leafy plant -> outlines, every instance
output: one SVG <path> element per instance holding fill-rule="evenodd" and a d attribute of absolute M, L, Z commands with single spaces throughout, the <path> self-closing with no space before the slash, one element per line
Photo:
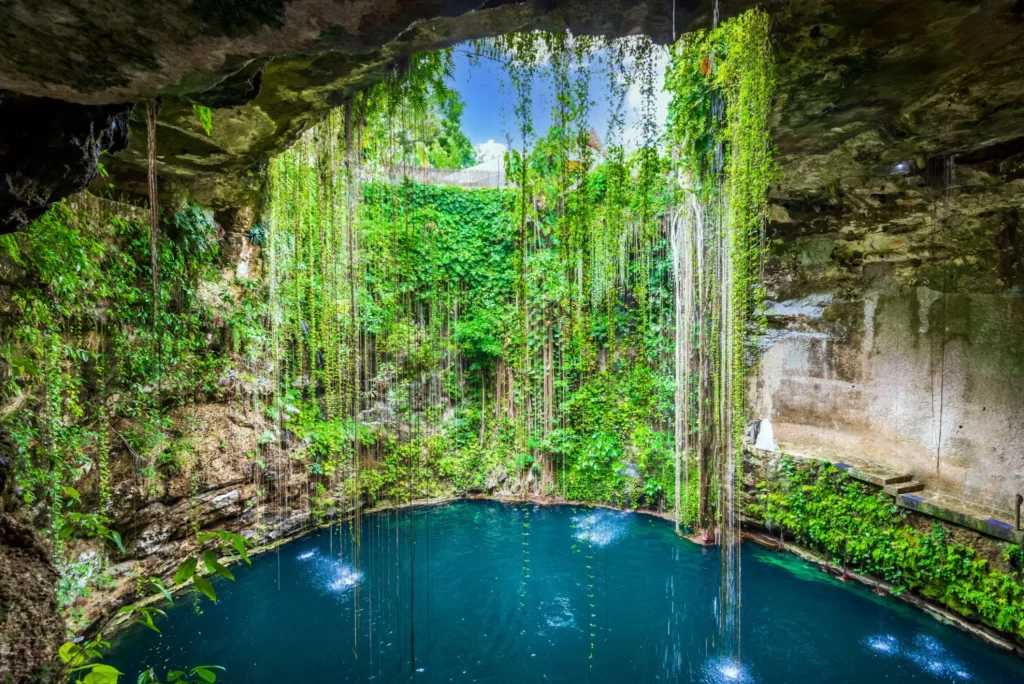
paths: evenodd
<path fill-rule="evenodd" d="M 203 551 L 199 554 L 186 558 L 178 567 L 174 576 L 174 585 L 179 587 L 191 580 L 196 589 L 213 601 L 217 601 L 215 590 L 211 582 L 201 574 L 204 567 L 207 573 L 219 575 L 234 582 L 234 574 L 218 559 L 218 551 L 229 555 L 232 560 L 240 560 L 251 565 L 251 560 L 248 555 L 248 549 L 252 547 L 252 542 L 240 535 L 224 530 L 201 533 L 197 538 L 197 543 L 201 545 L 211 541 L 215 542 L 215 548 Z"/>
<path fill-rule="evenodd" d="M 192 107 L 195 114 L 203 130 L 207 136 L 212 136 L 212 111 L 207 107 L 197 104 L 193 104 Z"/>
<path fill-rule="evenodd" d="M 994 570 L 969 546 L 950 540 L 942 527 L 936 523 L 930 531 L 921 531 L 906 523 L 906 513 L 882 492 L 874 492 L 830 465 L 798 465 L 790 460 L 783 460 L 776 475 L 758 484 L 755 506 L 750 511 L 771 528 L 785 530 L 799 543 L 823 552 L 838 566 L 878 577 L 892 584 L 896 592 L 911 590 L 937 601 L 966 616 L 976 618 L 999 630 L 1024 635 L 1024 584 L 1020 578 Z"/>
<path fill-rule="evenodd" d="M 173 670 L 168 672 L 164 681 L 168 684 L 176 683 L 185 684 L 211 684 L 217 680 L 216 670 L 225 671 L 223 667 L 215 665 L 202 665 L 185 670 Z M 154 669 L 150 668 L 139 675 L 138 684 L 160 684 L 161 681 Z"/>

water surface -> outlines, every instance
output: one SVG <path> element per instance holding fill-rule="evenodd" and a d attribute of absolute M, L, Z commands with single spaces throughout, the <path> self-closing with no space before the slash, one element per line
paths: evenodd
<path fill-rule="evenodd" d="M 228 668 L 218 681 L 231 682 L 677 682 L 1024 682 L 1024 662 L 930 618 L 895 599 L 877 597 L 863 587 L 842 584 L 797 559 L 745 544 L 742 562 L 742 668 L 717 656 L 715 607 L 719 601 L 720 555 L 675 537 L 669 522 L 601 509 L 461 502 L 439 507 L 364 517 L 357 561 L 349 528 L 321 531 L 253 559 L 252 567 L 235 566 L 236 582 L 215 580 L 218 604 L 184 595 L 168 608 L 161 635 L 134 626 L 118 635 L 110 661 L 130 677 L 150 664 L 159 670 L 214 663 Z"/>

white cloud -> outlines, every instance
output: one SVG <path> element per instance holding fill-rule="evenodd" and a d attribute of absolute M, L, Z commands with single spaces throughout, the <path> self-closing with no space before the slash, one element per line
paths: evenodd
<path fill-rule="evenodd" d="M 507 146 L 503 143 L 497 142 L 494 139 L 490 139 L 484 143 L 480 143 L 475 146 L 479 162 L 481 162 L 493 159 L 498 159 L 502 158 L 507 150 Z"/>
<path fill-rule="evenodd" d="M 671 94 L 664 90 L 664 78 L 669 59 L 668 50 L 656 45 L 653 57 L 654 114 L 660 134 L 667 120 L 668 106 L 671 99 Z M 642 85 L 638 74 L 634 82 L 630 86 L 626 94 L 626 105 L 628 110 L 626 116 L 626 129 L 624 133 L 624 144 L 627 149 L 637 149 L 642 145 L 643 137 L 640 123 L 643 100 Z"/>

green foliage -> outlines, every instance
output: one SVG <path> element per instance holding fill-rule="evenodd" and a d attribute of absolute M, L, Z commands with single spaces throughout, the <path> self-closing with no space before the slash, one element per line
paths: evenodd
<path fill-rule="evenodd" d="M 672 47 L 665 88 L 672 93 L 666 139 L 673 150 L 671 174 L 675 209 L 672 230 L 676 308 L 677 367 L 676 449 L 681 473 L 688 475 L 694 459 L 699 478 L 711 485 L 699 489 L 700 504 L 693 522 L 701 527 L 711 524 L 712 514 L 735 534 L 736 516 L 726 516 L 735 483 L 742 479 L 742 433 L 747 420 L 748 373 L 756 355 L 756 340 L 763 326 L 763 286 L 760 281 L 767 215 L 768 190 L 776 172 L 768 121 L 775 84 L 775 64 L 770 42 L 768 16 L 758 9 L 736 16 L 710 31 L 702 30 L 685 35 Z M 715 498 L 724 504 L 713 511 Z"/>
<path fill-rule="evenodd" d="M 95 216 L 59 203 L 28 228 L 20 248 L 30 274 L 15 292 L 15 320 L 0 333 L 0 356 L 13 368 L 3 394 L 26 397 L 21 409 L 3 418 L 14 443 L 15 475 L 23 499 L 30 504 L 42 498 L 49 501 L 54 535 L 61 529 L 66 499 L 64 486 L 74 483 L 91 461 L 100 465 L 102 509 L 110 499 L 108 460 L 114 438 L 137 454 L 148 452 L 163 439 L 168 409 L 213 388 L 227 361 L 212 350 L 206 336 L 215 330 L 215 315 L 198 296 L 197 281 L 213 271 L 217 252 L 211 224 L 191 201 L 169 219 L 160 253 L 160 319 L 154 332 L 149 278 L 148 227 L 101 210 Z"/>
<path fill-rule="evenodd" d="M 122 673 L 111 666 L 96 661 L 102 657 L 102 652 L 110 646 L 109 642 L 103 640 L 102 635 L 98 635 L 94 639 L 85 641 L 80 644 L 69 642 L 64 643 L 59 650 L 59 657 L 65 666 L 69 682 L 79 682 L 83 684 L 117 684 L 119 677 Z"/>
<path fill-rule="evenodd" d="M 256 222 L 245 234 L 246 239 L 254 246 L 265 247 L 267 243 L 267 231 L 265 225 L 261 222 Z"/>
<path fill-rule="evenodd" d="M 205 281 L 217 276 L 217 234 L 205 212 L 189 199 L 165 215 L 159 243 L 159 318 L 153 326 L 148 227 L 137 212 L 86 196 L 55 206 L 16 238 L 17 256 L 27 273 L 14 288 L 14 311 L 6 313 L 0 329 L 0 357 L 11 370 L 0 392 L 5 403 L 18 407 L 0 419 L 10 439 L 16 493 L 36 514 L 36 524 L 48 532 L 54 547 L 54 562 L 59 571 L 58 602 L 62 609 L 112 581 L 105 571 L 106 557 L 124 553 L 122 540 L 111 519 L 113 460 L 135 464 L 149 485 L 189 460 L 188 426 L 175 417 L 178 407 L 208 396 L 232 362 L 221 345 L 221 314 L 199 295 Z M 247 356 L 262 333 L 261 292 L 251 287 L 228 325 L 234 349 Z M 159 608 L 130 608 L 132 619 L 154 630 Z M 107 669 L 89 667 L 73 671 L 83 681 L 113 676 Z M 167 591 L 157 578 L 139 579 L 140 595 Z M 101 553 L 95 554 L 78 544 L 77 539 L 101 539 Z M 90 467 L 96 470 L 95 480 L 80 494 L 78 489 Z M 69 614 L 73 624 L 80 619 L 72 607 Z"/>
<path fill-rule="evenodd" d="M 207 136 L 212 136 L 212 113 L 210 108 L 197 104 L 192 104 L 193 110 L 203 130 Z"/>
<path fill-rule="evenodd" d="M 359 110 L 365 124 L 361 137 L 364 145 L 363 159 L 373 166 L 383 162 L 393 167 L 429 167 L 443 169 L 460 169 L 474 165 L 477 160 L 472 144 L 462 130 L 461 121 L 464 105 L 459 94 L 450 84 L 454 69 L 452 48 L 414 55 L 403 72 L 391 74 L 387 80 L 364 94 Z"/>
<path fill-rule="evenodd" d="M 1002 560 L 1006 561 L 1015 572 L 1019 575 L 1024 573 L 1024 547 L 1019 545 L 1007 544 L 1002 551 L 1001 556 Z"/>
<path fill-rule="evenodd" d="M 74 536 L 80 538 L 98 537 L 110 542 L 122 555 L 125 551 L 119 532 L 109 528 L 110 519 L 99 513 L 87 513 L 71 512 L 67 514 L 65 523 L 58 532 L 57 539 L 62 540 Z"/>
<path fill-rule="evenodd" d="M 215 670 L 225 671 L 223 667 L 215 665 L 202 665 L 185 670 L 173 670 L 168 672 L 165 682 L 169 684 L 173 683 L 188 684 L 213 684 L 217 678 Z M 160 684 L 160 680 L 154 668 L 150 668 L 139 675 L 138 684 Z"/>
<path fill-rule="evenodd" d="M 609 76 L 621 108 L 628 86 L 635 81 L 644 85 L 644 149 L 628 155 L 622 148 L 623 115 L 616 116 L 616 144 L 603 162 L 596 154 L 587 115 L 593 105 L 586 72 L 605 42 L 566 34 L 517 34 L 477 46 L 481 55 L 502 61 L 517 91 L 516 118 L 526 146 L 506 159 L 512 190 L 482 190 L 422 184 L 403 177 L 406 167 L 426 163 L 415 143 L 421 118 L 429 123 L 433 106 L 456 113 L 449 94 L 450 55 L 416 56 L 406 71 L 352 101 L 271 164 L 267 225 L 273 350 L 281 393 L 270 415 L 300 440 L 299 456 L 316 481 L 313 519 L 325 520 L 339 503 L 361 491 L 372 503 L 501 486 L 525 492 L 524 480 L 538 475 L 542 492 L 592 500 L 661 506 L 674 487 L 667 476 L 666 421 L 671 381 L 666 363 L 672 342 L 661 332 L 671 307 L 666 241 L 659 227 L 667 214 L 666 161 L 657 154 L 653 83 L 654 47 L 646 40 L 622 41 L 612 48 L 619 71 Z M 537 139 L 530 118 L 529 86 L 535 70 L 547 68 L 558 85 L 551 130 Z M 263 442 L 272 470 L 285 467 L 272 430 Z M 367 424 L 360 414 L 383 403 L 389 417 Z M 550 67 L 541 66 L 540 51 L 550 56 Z M 615 427 L 593 427 L 607 418 Z M 603 412 L 584 406 L 593 399 Z"/>
<path fill-rule="evenodd" d="M 234 575 L 219 559 L 218 552 L 228 556 L 229 562 L 239 560 L 252 564 L 247 551 L 253 546 L 245 537 L 224 530 L 202 533 L 196 538 L 200 547 L 213 541 L 213 547 L 199 552 L 183 561 L 174 575 L 174 584 L 179 587 L 190 581 L 197 590 L 215 602 L 216 594 L 212 584 L 200 573 L 216 574 L 234 582 Z M 64 666 L 62 673 L 64 681 L 86 684 L 118 684 L 121 672 L 101 661 L 110 644 L 99 634 L 96 638 L 81 643 L 67 642 L 61 647 L 59 654 Z M 140 603 L 123 606 L 111 618 L 128 619 L 155 632 L 161 633 L 154 620 L 158 617 L 165 617 L 166 613 L 155 606 Z M 178 670 L 168 672 L 166 682 L 213 682 L 217 679 L 214 670 L 224 670 L 220 666 L 204 665 L 182 671 Z M 158 594 L 168 602 L 173 602 L 171 593 L 162 580 L 156 577 L 137 577 L 136 592 L 139 599 Z M 138 682 L 160 682 L 156 673 L 152 668 L 140 674 Z"/>
<path fill-rule="evenodd" d="M 191 580 L 195 589 L 216 603 L 216 593 L 212 584 L 202 573 L 204 569 L 209 574 L 216 574 L 234 582 L 234 574 L 218 559 L 218 551 L 229 556 L 229 561 L 240 560 L 251 565 L 247 550 L 252 547 L 252 542 L 237 534 L 224 530 L 220 530 L 198 534 L 197 541 L 200 545 L 213 541 L 215 545 L 214 549 L 208 549 L 187 558 L 179 565 L 174 575 L 174 585 L 180 587 Z"/>
<path fill-rule="evenodd" d="M 966 616 L 977 619 L 997 629 L 1024 637 L 1024 583 L 1020 578 L 995 570 L 970 547 L 949 539 L 942 527 L 936 524 L 926 533 L 906 523 L 906 513 L 895 504 L 892 498 L 879 491 L 872 491 L 829 464 L 799 465 L 785 458 L 780 466 L 778 475 L 758 484 L 755 504 L 750 511 L 771 529 L 782 529 L 800 543 L 822 552 L 842 567 L 876 576 L 894 585 L 896 591 L 911 590 L 937 601 Z"/>

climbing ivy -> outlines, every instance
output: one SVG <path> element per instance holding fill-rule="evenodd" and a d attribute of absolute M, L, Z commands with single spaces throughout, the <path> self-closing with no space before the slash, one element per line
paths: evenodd
<path fill-rule="evenodd" d="M 114 455 L 123 456 L 119 477 L 135 477 L 152 489 L 173 467 L 172 448 L 179 408 L 217 391 L 220 378 L 233 364 L 227 348 L 247 349 L 249 332 L 234 327 L 228 341 L 214 301 L 201 293 L 218 271 L 217 235 L 205 213 L 187 199 L 164 217 L 158 255 L 161 273 L 159 319 L 153 327 L 148 226 L 140 210 L 87 196 L 56 205 L 16 237 L 17 252 L 6 251 L 22 273 L 11 289 L 0 332 L 0 364 L 5 370 L 0 419 L 14 478 L 13 494 L 26 504 L 53 543 L 55 562 L 61 573 L 60 600 L 63 608 L 104 580 L 94 561 L 77 561 L 65 547 L 71 538 L 100 537 L 121 545 L 112 523 Z"/>
<path fill-rule="evenodd" d="M 775 80 L 767 14 L 751 10 L 712 29 L 687 34 L 673 47 L 665 85 L 673 96 L 669 106 L 667 136 L 672 150 L 673 242 L 676 291 L 677 397 L 677 431 L 682 433 L 675 449 L 684 463 L 679 467 L 687 476 L 695 460 L 699 477 L 697 526 L 711 525 L 713 499 L 725 501 L 714 514 L 719 527 L 736 523 L 729 497 L 741 475 L 743 430 L 746 423 L 747 379 L 759 330 L 763 327 L 761 270 L 769 186 L 776 172 L 768 120 Z M 710 493 L 719 488 L 727 495 L 723 499 Z"/>
<path fill-rule="evenodd" d="M 281 427 L 298 435 L 316 481 L 315 517 L 322 520 L 359 493 L 370 502 L 501 486 L 511 492 L 554 494 L 584 500 L 667 506 L 674 485 L 667 476 L 670 342 L 659 332 L 670 314 L 671 298 L 664 223 L 668 207 L 664 159 L 658 154 L 653 102 L 653 44 L 637 39 L 613 43 L 562 34 L 516 34 L 476 45 L 477 53 L 502 63 L 516 95 L 516 125 L 524 145 L 506 157 L 507 190 L 467 189 L 417 183 L 410 169 L 425 161 L 411 145 L 419 120 L 448 98 L 449 58 L 416 56 L 407 69 L 344 107 L 272 164 L 267 225 L 273 314 L 281 403 L 273 412 Z M 620 98 L 610 137 L 617 141 L 606 155 L 588 122 L 590 63 L 608 59 L 611 88 Z M 630 83 L 643 81 L 645 147 L 632 153 L 623 149 L 621 105 Z M 538 69 L 547 69 L 556 84 L 551 128 L 538 138 L 532 122 L 531 84 Z"/>

